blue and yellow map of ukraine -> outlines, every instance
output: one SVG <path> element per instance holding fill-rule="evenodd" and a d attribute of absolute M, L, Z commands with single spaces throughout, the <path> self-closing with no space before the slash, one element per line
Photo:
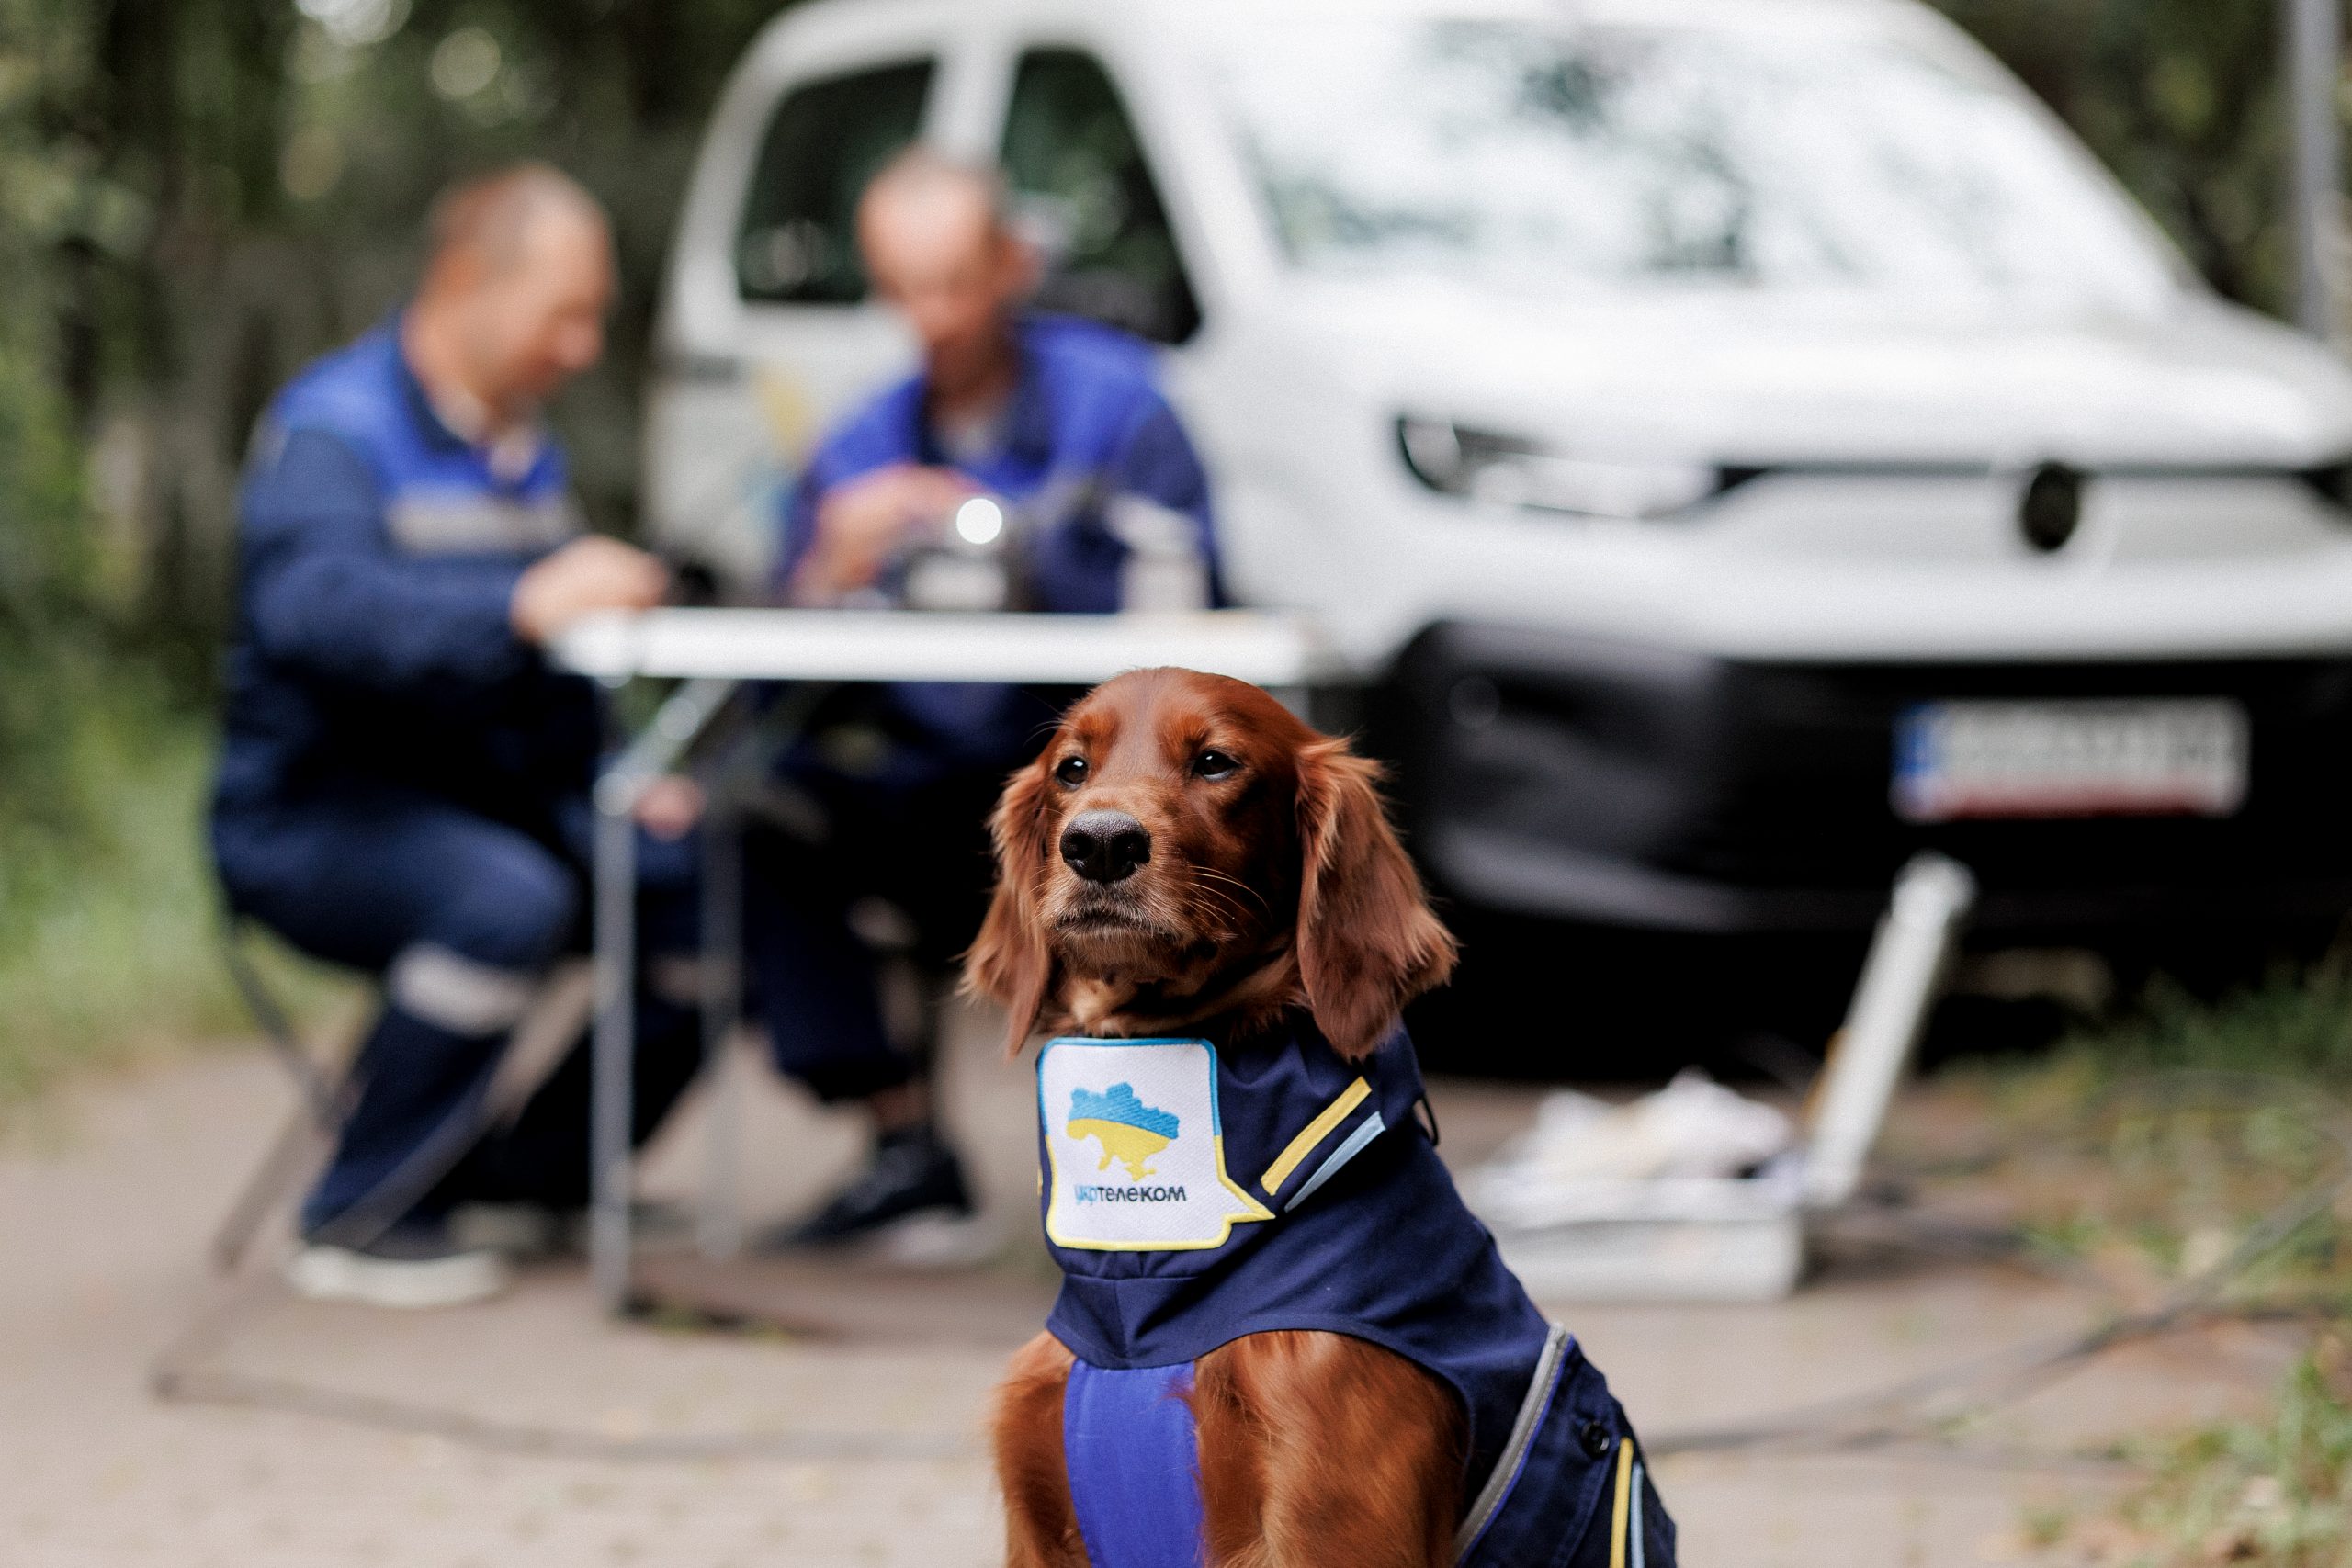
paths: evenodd
<path fill-rule="evenodd" d="M 1121 1082 L 1098 1094 L 1082 1088 L 1074 1089 L 1065 1132 L 1073 1139 L 1096 1138 L 1102 1151 L 1097 1169 L 1107 1169 L 1116 1158 L 1137 1181 L 1153 1173 L 1145 1162 L 1166 1149 L 1177 1135 L 1181 1121 L 1173 1113 L 1143 1104 L 1129 1083 Z"/>

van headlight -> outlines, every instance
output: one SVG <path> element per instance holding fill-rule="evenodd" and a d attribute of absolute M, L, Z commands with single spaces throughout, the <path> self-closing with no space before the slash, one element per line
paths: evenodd
<path fill-rule="evenodd" d="M 1621 462 L 1566 456 L 1529 439 L 1408 415 L 1396 421 L 1399 444 L 1406 468 L 1425 487 L 1440 493 L 1538 511 L 1614 519 L 1647 519 L 1676 513 L 1729 487 L 1727 471 L 1711 465 L 1670 462 Z"/>

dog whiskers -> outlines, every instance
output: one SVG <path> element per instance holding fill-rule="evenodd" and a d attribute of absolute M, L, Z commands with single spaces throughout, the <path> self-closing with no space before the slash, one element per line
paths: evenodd
<path fill-rule="evenodd" d="M 1213 866 L 1196 863 L 1192 868 L 1196 877 L 1228 884 L 1244 894 L 1263 911 L 1271 913 L 1271 907 L 1259 890 L 1241 879 Z"/>

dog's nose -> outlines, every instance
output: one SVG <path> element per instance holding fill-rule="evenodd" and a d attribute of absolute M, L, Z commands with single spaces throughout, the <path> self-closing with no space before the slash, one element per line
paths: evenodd
<path fill-rule="evenodd" d="M 1059 841 L 1061 856 L 1073 871 L 1085 879 L 1106 885 L 1122 881 L 1150 860 L 1151 836 L 1135 818 L 1122 811 L 1100 809 L 1081 813 L 1067 823 Z"/>

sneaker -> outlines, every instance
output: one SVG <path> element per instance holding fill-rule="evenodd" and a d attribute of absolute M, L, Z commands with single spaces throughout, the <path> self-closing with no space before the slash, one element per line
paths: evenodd
<path fill-rule="evenodd" d="M 760 1243 L 763 1250 L 835 1247 L 883 1237 L 884 1233 L 918 1215 L 933 1221 L 970 1222 L 974 1212 L 959 1160 L 933 1127 L 926 1124 L 883 1134 L 866 1166 L 809 1218 L 771 1233 Z"/>
<path fill-rule="evenodd" d="M 296 1293 L 311 1300 L 354 1302 L 388 1308 L 418 1309 L 463 1304 L 490 1299 L 505 1290 L 513 1276 L 506 1259 L 492 1249 L 458 1246 L 444 1226 L 401 1226 L 360 1248 L 309 1242 L 288 1262 L 287 1280 Z"/>

